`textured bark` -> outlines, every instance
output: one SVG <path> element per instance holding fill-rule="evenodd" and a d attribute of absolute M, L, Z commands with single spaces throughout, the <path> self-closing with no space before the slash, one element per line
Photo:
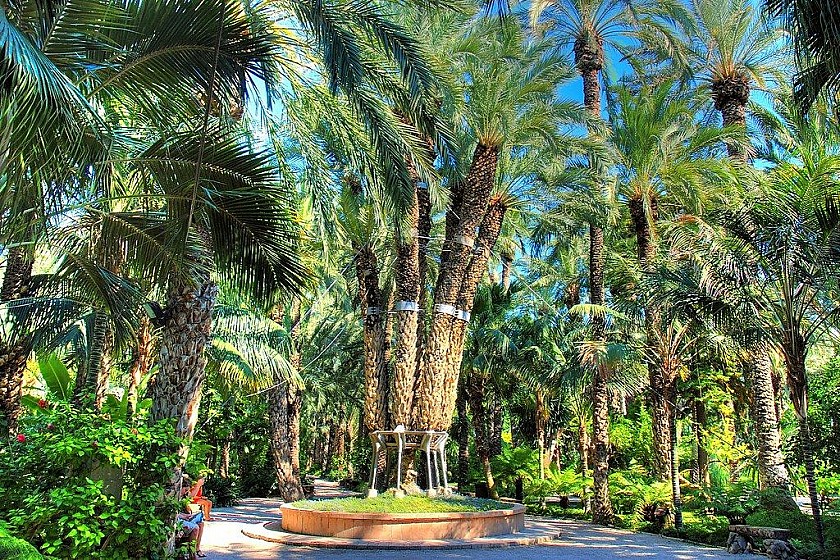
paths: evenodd
<path fill-rule="evenodd" d="M 292 465 L 290 449 L 288 388 L 289 382 L 284 382 L 277 385 L 267 392 L 270 435 L 270 441 L 275 474 L 278 484 L 279 496 L 286 502 L 296 501 L 304 497 L 300 480 L 296 478 Z"/>
<path fill-rule="evenodd" d="M 503 414 L 501 395 L 497 393 L 492 395 L 491 399 L 490 418 L 490 426 L 489 447 L 491 459 L 501 454 L 502 450 Z"/>
<path fill-rule="evenodd" d="M 609 496 L 609 431 L 610 427 L 609 406 L 608 371 L 605 366 L 598 363 L 593 374 L 592 394 L 593 408 L 593 500 L 592 504 L 593 522 L 606 524 L 612 522 L 613 514 Z M 594 305 L 604 305 L 604 233 L 601 228 L 590 223 L 589 256 L 589 268 L 590 302 Z M 603 317 L 592 316 L 593 337 L 594 341 L 605 341 L 605 326 Z"/>
<path fill-rule="evenodd" d="M 592 459 L 593 471 L 593 522 L 606 524 L 612 521 L 613 515 L 609 495 L 609 429 L 610 425 L 609 412 L 609 394 L 607 386 L 607 372 L 604 366 L 599 365 L 594 372 L 592 388 L 593 418 L 593 455 Z"/>
<path fill-rule="evenodd" d="M 137 405 L 139 401 L 139 386 L 142 380 L 148 373 L 151 367 L 151 363 L 153 351 L 153 342 L 150 319 L 146 316 L 142 315 L 137 333 L 133 360 L 129 371 L 128 400 L 127 414 L 129 418 L 133 417 L 137 410 Z"/>
<path fill-rule="evenodd" d="M 410 426 L 414 395 L 415 378 L 417 369 L 417 336 L 419 315 L 418 311 L 396 311 L 397 331 L 394 366 L 390 396 L 390 420 L 394 426 L 399 425 Z M 420 279 L 419 246 L 416 234 L 418 229 L 419 211 L 417 192 L 415 194 L 406 222 L 408 230 L 402 239 L 397 239 L 396 274 L 397 297 L 398 301 L 418 302 L 420 293 Z"/>
<path fill-rule="evenodd" d="M 499 152 L 499 147 L 479 144 L 476 148 L 467 178 L 460 191 L 458 208 L 451 213 L 457 217 L 457 224 L 447 215 L 447 237 L 442 250 L 446 257 L 442 258 L 436 286 L 434 304 L 439 305 L 456 305 L 463 277 L 470 263 L 473 247 L 455 241 L 456 238 L 475 239 L 476 228 L 480 225 L 486 211 L 494 184 Z M 449 347 L 452 339 L 463 341 L 463 335 L 453 334 L 453 328 L 462 322 L 445 313 L 434 311 L 432 317 L 431 326 L 423 358 L 423 368 L 418 382 L 417 403 L 414 412 L 414 424 L 417 429 L 447 429 L 451 421 L 457 387 L 452 381 L 457 380 L 457 369 L 460 365 L 461 355 L 457 356 L 459 349 Z"/>
<path fill-rule="evenodd" d="M 480 227 L 473 254 L 461 281 L 455 306 L 459 309 L 471 312 L 479 283 L 487 272 L 490 254 L 498 238 L 507 208 L 502 200 L 494 200 L 490 205 Z M 451 327 L 449 350 L 447 354 L 441 395 L 443 407 L 440 411 L 441 415 L 436 418 L 435 429 L 446 430 L 450 425 L 454 412 L 458 381 L 467 329 L 467 322 L 455 319 Z"/>
<path fill-rule="evenodd" d="M 513 262 L 513 257 L 508 254 L 501 255 L 502 267 L 501 280 L 501 284 L 505 291 L 509 290 L 511 282 L 511 274 Z"/>
<path fill-rule="evenodd" d="M 590 441 L 588 428 L 584 418 L 579 418 L 578 429 L 578 450 L 580 457 L 580 471 L 585 477 L 590 465 L 589 449 L 590 451 Z"/>
<path fill-rule="evenodd" d="M 721 112 L 724 126 L 746 127 L 746 106 L 749 100 L 750 90 L 749 79 L 743 75 L 714 79 L 711 86 L 712 94 L 716 109 Z M 734 159 L 745 160 L 747 151 L 742 144 L 734 141 L 727 143 L 728 155 Z"/>
<path fill-rule="evenodd" d="M 210 338 L 212 313 L 219 291 L 218 285 L 206 280 L 197 288 L 174 281 L 169 290 L 168 304 L 171 314 L 163 328 L 160 344 L 159 371 L 150 389 L 152 401 L 151 418 L 153 422 L 170 418 L 176 420 L 176 434 L 190 440 L 197 420 L 202 388 L 206 377 L 204 349 Z"/>
<path fill-rule="evenodd" d="M 485 402 L 487 382 L 487 376 L 474 370 L 469 379 L 468 387 L 469 405 L 472 416 L 475 435 L 475 448 L 491 497 L 498 500 L 498 495 L 490 461 L 490 447 L 489 442 L 490 434 L 488 416 Z"/>
<path fill-rule="evenodd" d="M 756 425 L 756 434 L 759 445 L 758 453 L 759 473 L 762 486 L 789 489 L 790 485 L 790 477 L 786 467 L 781 449 L 781 443 L 778 420 L 776 415 L 772 365 L 769 353 L 771 349 L 766 345 L 759 345 L 750 351 L 748 365 L 751 369 L 753 418 Z"/>
<path fill-rule="evenodd" d="M 584 106 L 595 115 L 600 115 L 601 104 L 600 93 L 599 74 L 603 67 L 604 59 L 603 39 L 599 37 L 578 37 L 573 46 L 576 66 L 583 79 Z"/>
<path fill-rule="evenodd" d="M 385 314 L 381 312 L 367 313 L 368 308 L 378 308 L 382 306 L 382 298 L 380 290 L 376 257 L 372 247 L 368 245 L 358 250 L 356 261 L 357 278 L 359 286 L 359 298 L 364 321 L 363 343 L 364 349 L 365 402 L 364 413 L 364 422 L 369 431 L 386 429 L 386 410 L 388 384 L 385 356 L 385 341 L 386 331 L 384 318 Z"/>
<path fill-rule="evenodd" d="M 539 388 L 535 390 L 535 422 L 540 463 L 539 466 L 539 473 L 540 479 L 545 479 L 546 455 L 546 436 L 547 424 L 549 417 L 549 411 L 545 401 L 545 395 L 543 390 Z"/>
<path fill-rule="evenodd" d="M 0 340 L 0 437 L 16 432 L 20 409 L 20 400 L 22 395 L 23 377 L 27 359 L 31 350 L 31 341 L 27 338 L 19 337 L 15 340 Z M 33 261 L 23 248 L 13 247 L 7 251 L 6 268 L 0 292 L 0 302 L 7 303 L 30 295 L 30 285 Z"/>

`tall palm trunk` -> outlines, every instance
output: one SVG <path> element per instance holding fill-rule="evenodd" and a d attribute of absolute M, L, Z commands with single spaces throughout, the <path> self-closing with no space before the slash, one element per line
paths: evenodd
<path fill-rule="evenodd" d="M 152 400 L 151 421 L 171 418 L 176 419 L 176 434 L 188 440 L 192 437 L 197 420 L 202 388 L 206 377 L 204 349 L 210 338 L 213 309 L 219 293 L 218 285 L 206 279 L 196 287 L 177 280 L 172 282 L 169 289 L 168 304 L 170 315 L 162 330 L 159 352 L 159 371 L 150 390 Z M 186 457 L 187 447 L 181 451 Z"/>
<path fill-rule="evenodd" d="M 593 522 L 606 524 L 612 521 L 613 515 L 609 495 L 609 427 L 610 429 L 608 374 L 606 365 L 598 363 L 595 368 L 592 385 L 593 421 Z M 602 229 L 590 224 L 590 300 L 593 305 L 605 305 L 603 258 L 604 234 Z M 605 343 L 605 325 L 602 317 L 593 315 L 593 340 Z"/>
<path fill-rule="evenodd" d="M 498 238 L 507 208 L 502 200 L 494 199 L 490 204 L 486 214 L 480 225 L 474 252 L 461 281 L 456 304 L 457 309 L 469 313 L 472 309 L 478 285 L 487 272 L 489 259 L 492 249 Z M 457 394 L 457 386 L 468 324 L 466 320 L 456 319 L 452 325 L 451 338 L 443 387 L 443 407 L 437 429 L 446 430 L 449 426 L 454 413 Z"/>
<path fill-rule="evenodd" d="M 759 473 L 762 486 L 789 489 L 790 485 L 790 477 L 782 454 L 778 419 L 776 415 L 772 365 L 769 353 L 771 349 L 767 344 L 761 344 L 749 350 L 749 367 L 751 371 L 752 399 L 753 414 L 759 446 L 758 453 Z"/>
<path fill-rule="evenodd" d="M 489 419 L 486 406 L 486 397 L 487 377 L 485 373 L 473 370 L 469 378 L 468 388 L 469 398 L 469 406 L 472 416 L 475 433 L 475 446 L 481 468 L 483 472 L 488 489 L 491 498 L 498 499 L 498 494 L 491 466 Z"/>
<path fill-rule="evenodd" d="M 27 359 L 31 350 L 31 341 L 27 338 L 18 336 L 16 340 L 4 337 L 0 344 L 0 415 L 0 436 L 11 434 L 17 430 L 17 424 L 20 413 L 20 402 L 22 394 L 23 376 Z M 5 304 L 18 300 L 29 295 L 33 260 L 22 247 L 13 247 L 8 250 L 6 268 L 0 293 L 0 303 Z"/>
<path fill-rule="evenodd" d="M 599 363 L 593 375 L 592 393 L 593 409 L 593 498 L 592 509 L 594 522 L 606 524 L 613 519 L 612 509 L 609 497 L 609 394 L 607 382 L 608 371 Z M 601 101 L 600 76 L 604 60 L 603 41 L 597 38 L 594 44 L 581 37 L 575 41 L 574 50 L 576 65 L 583 79 L 584 106 L 594 117 L 601 118 Z M 604 231 L 597 223 L 589 222 L 589 271 L 590 303 L 594 305 L 604 305 Z M 593 341 L 605 343 L 605 325 L 602 317 L 593 316 Z"/>
<path fill-rule="evenodd" d="M 275 473 L 281 498 L 285 501 L 295 501 L 304 497 L 302 486 L 299 476 L 299 462 L 296 470 L 293 454 L 299 445 L 295 440 L 299 435 L 299 429 L 294 423 L 299 421 L 299 416 L 295 419 L 293 410 L 294 406 L 293 400 L 297 398 L 297 389 L 292 381 L 284 379 L 275 381 L 275 386 L 267 392 L 271 450 Z M 290 362 L 295 371 L 299 371 L 300 359 L 297 349 L 297 341 L 300 325 L 300 300 L 293 300 L 291 307 L 291 317 L 292 325 L 290 335 L 292 346 Z M 272 319 L 279 323 L 283 321 L 283 308 L 279 305 L 272 315 Z"/>
<path fill-rule="evenodd" d="M 402 238 L 397 240 L 396 275 L 397 301 L 397 335 L 395 357 L 390 395 L 390 420 L 393 425 L 410 426 L 414 395 L 415 378 L 417 367 L 417 339 L 419 315 L 420 275 L 418 232 L 419 213 L 418 194 L 415 189 L 413 201 L 408 214 Z M 399 236 L 401 228 L 397 228 Z"/>
<path fill-rule="evenodd" d="M 467 177 L 460 191 L 457 209 L 453 212 L 458 220 L 448 232 L 442 249 L 448 256 L 442 260 L 435 291 L 435 310 L 432 316 L 431 326 L 423 358 L 423 365 L 416 395 L 417 401 L 414 412 L 414 426 L 419 429 L 447 429 L 451 421 L 457 389 L 457 376 L 460 365 L 463 336 L 453 335 L 454 328 L 463 321 L 452 316 L 452 307 L 458 303 L 458 297 L 464 275 L 470 263 L 475 243 L 475 232 L 484 218 L 494 184 L 499 154 L 499 146 L 489 146 L 479 143 L 476 147 Z M 450 344 L 453 339 L 457 342 L 453 349 Z"/>
<path fill-rule="evenodd" d="M 357 251 L 356 266 L 360 303 L 364 320 L 363 334 L 365 391 L 364 422 L 369 432 L 385 429 L 387 424 L 386 410 L 388 382 L 385 355 L 386 329 L 383 310 L 379 307 L 383 304 L 380 290 L 376 256 L 371 245 L 366 245 Z"/>
<path fill-rule="evenodd" d="M 654 467 L 657 477 L 664 482 L 671 478 L 671 429 L 670 422 L 671 408 L 668 396 L 672 380 L 668 380 L 660 357 L 652 355 L 648 357 L 648 371 L 650 387 L 650 398 L 652 413 L 652 423 L 654 455 Z M 655 254 L 652 226 L 657 217 L 657 202 L 655 198 L 650 199 L 651 216 L 646 212 L 644 200 L 639 196 L 629 199 L 629 208 L 636 235 L 638 258 L 643 272 L 650 272 Z M 653 348 L 659 338 L 658 331 L 659 314 L 653 305 L 645 305 L 645 324 L 649 348 Z"/>

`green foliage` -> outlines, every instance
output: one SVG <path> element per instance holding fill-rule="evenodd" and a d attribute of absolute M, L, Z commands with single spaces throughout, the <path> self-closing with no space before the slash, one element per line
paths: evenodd
<path fill-rule="evenodd" d="M 40 560 L 44 558 L 31 544 L 21 539 L 11 536 L 3 523 L 0 523 L 0 559 L 7 560 Z"/>
<path fill-rule="evenodd" d="M 207 477 L 204 487 L 204 492 L 213 503 L 215 507 L 229 507 L 237 504 L 239 497 L 239 492 L 237 482 L 232 478 L 223 478 L 215 476 Z"/>
<path fill-rule="evenodd" d="M 165 486 L 177 461 L 178 442 L 171 427 L 166 422 L 153 426 L 134 426 L 96 414 L 74 410 L 64 403 L 46 406 L 40 413 L 24 417 L 19 437 L 0 446 L 0 518 L 8 520 L 10 529 L 36 546 L 45 553 L 58 558 L 129 559 L 141 554 L 150 555 L 159 551 L 169 534 L 168 521 L 177 509 L 177 503 L 165 498 Z"/>
<path fill-rule="evenodd" d="M 292 503 L 296 507 L 309 510 L 357 513 L 428 513 L 484 511 L 512 509 L 512 504 L 491 500 L 459 496 L 430 498 L 422 496 L 409 496 L 398 498 L 388 495 L 383 495 L 375 498 L 342 498 L 327 500 L 304 500 Z"/>
<path fill-rule="evenodd" d="M 663 530 L 663 534 L 682 538 L 694 542 L 716 546 L 725 546 L 729 532 L 729 522 L 726 518 L 721 516 L 697 514 L 690 512 L 683 512 L 683 521 L 684 525 L 681 531 L 670 528 Z"/>
<path fill-rule="evenodd" d="M 504 445 L 501 453 L 492 459 L 491 466 L 497 484 L 506 485 L 512 485 L 517 478 L 522 478 L 525 482 L 530 482 L 539 476 L 539 454 L 538 450 L 523 446 L 515 447 Z"/>

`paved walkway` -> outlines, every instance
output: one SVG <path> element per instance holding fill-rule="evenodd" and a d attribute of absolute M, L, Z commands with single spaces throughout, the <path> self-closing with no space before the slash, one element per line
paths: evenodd
<path fill-rule="evenodd" d="M 417 550 L 389 551 L 317 549 L 313 548 L 281 545 L 250 538 L 241 533 L 243 528 L 259 526 L 267 522 L 278 520 L 280 501 L 269 499 L 246 499 L 234 508 L 214 508 L 212 514 L 214 520 L 206 523 L 202 547 L 209 559 L 232 560 L 328 560 L 416 560 L 434 558 L 457 560 L 498 560 L 515 558 L 519 560 L 546 560 L 550 558 L 561 558 L 565 560 L 610 560 L 618 558 L 633 558 L 643 560 L 731 560 L 731 556 L 722 549 L 702 547 L 650 534 L 636 533 L 592 525 L 584 522 L 561 520 L 556 521 L 563 535 L 559 540 L 537 546 L 500 549 L 482 549 L 421 551 Z M 334 486 L 319 486 L 318 495 L 341 495 L 341 491 Z"/>

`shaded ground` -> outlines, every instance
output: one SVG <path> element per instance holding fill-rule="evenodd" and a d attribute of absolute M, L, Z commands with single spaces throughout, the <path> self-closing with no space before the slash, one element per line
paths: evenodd
<path fill-rule="evenodd" d="M 286 546 L 253 539 L 242 534 L 242 528 L 278 520 L 280 501 L 269 499 L 246 499 L 235 508 L 214 508 L 212 513 L 214 520 L 206 523 L 202 548 L 210 559 L 239 560 L 266 560 L 270 559 L 309 560 L 335 559 L 340 560 L 418 560 L 430 557 L 457 560 L 498 560 L 512 558 L 519 560 L 544 560 L 557 557 L 566 560 L 607 560 L 619 558 L 633 558 L 649 560 L 731 560 L 731 556 L 722 549 L 702 547 L 650 534 L 635 533 L 568 520 L 556 520 L 563 534 L 562 539 L 544 545 L 501 549 L 487 549 L 436 551 L 405 550 L 401 551 L 336 550 Z M 344 494 L 333 484 L 319 484 L 316 492 L 319 497 L 336 497 Z"/>

